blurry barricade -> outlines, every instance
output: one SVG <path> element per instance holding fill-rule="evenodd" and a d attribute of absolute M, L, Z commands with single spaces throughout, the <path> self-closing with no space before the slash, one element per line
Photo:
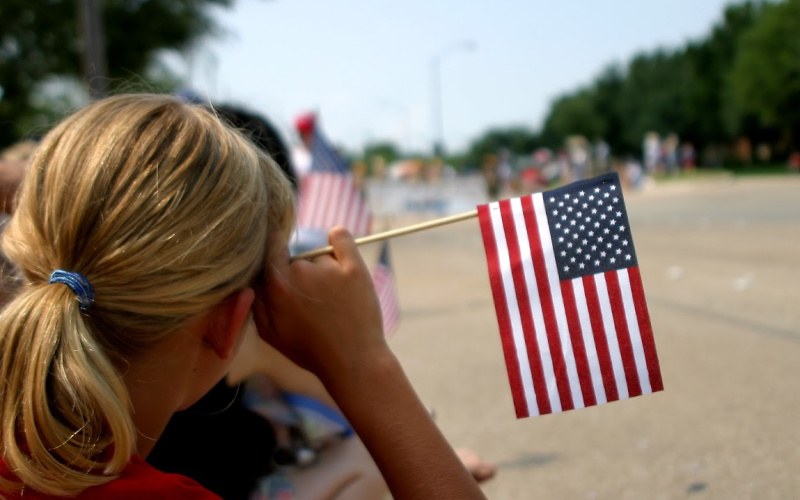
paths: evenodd
<path fill-rule="evenodd" d="M 467 176 L 430 184 L 414 184 L 402 182 L 379 180 L 368 181 L 366 187 L 368 200 L 377 224 L 376 230 L 383 230 L 416 220 L 422 220 L 451 215 L 472 210 L 478 205 L 487 202 L 485 182 L 481 176 Z"/>

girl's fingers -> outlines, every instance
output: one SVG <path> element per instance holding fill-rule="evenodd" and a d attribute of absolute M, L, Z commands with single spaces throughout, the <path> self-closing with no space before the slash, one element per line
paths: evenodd
<path fill-rule="evenodd" d="M 352 261 L 354 257 L 358 252 L 354 239 L 348 230 L 338 226 L 331 229 L 329 233 L 329 242 L 333 249 L 333 254 L 337 261 L 344 263 Z"/>

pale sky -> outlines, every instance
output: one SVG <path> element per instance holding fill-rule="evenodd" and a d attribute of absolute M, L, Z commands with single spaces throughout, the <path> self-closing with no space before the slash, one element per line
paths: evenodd
<path fill-rule="evenodd" d="M 238 0 L 233 9 L 215 11 L 217 20 L 228 33 L 204 43 L 188 63 L 178 64 L 179 72 L 189 78 L 193 88 L 215 101 L 235 103 L 267 115 L 292 140 L 292 122 L 300 112 L 316 110 L 329 137 L 336 143 L 356 151 L 369 141 L 390 140 L 406 150 L 429 151 L 435 138 L 433 59 L 442 54 L 440 67 L 444 140 L 449 151 L 459 150 L 490 128 L 517 125 L 539 130 L 552 98 L 590 82 L 602 69 L 613 62 L 626 63 L 637 51 L 681 47 L 685 42 L 705 37 L 731 0 L 424 0 Z M 474 51 L 455 47 L 468 41 L 475 45 Z"/>

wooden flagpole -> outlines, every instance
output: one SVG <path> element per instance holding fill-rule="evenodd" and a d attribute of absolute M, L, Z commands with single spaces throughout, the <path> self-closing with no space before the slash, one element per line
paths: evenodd
<path fill-rule="evenodd" d="M 475 210 L 463 213 L 434 220 L 391 230 L 359 238 L 355 240 L 356 245 L 361 245 L 384 240 L 395 237 L 449 224 L 468 219 L 477 217 L 478 211 Z M 308 259 L 333 252 L 333 246 L 328 246 L 302 253 L 291 257 L 290 261 L 294 261 L 302 259 Z"/>

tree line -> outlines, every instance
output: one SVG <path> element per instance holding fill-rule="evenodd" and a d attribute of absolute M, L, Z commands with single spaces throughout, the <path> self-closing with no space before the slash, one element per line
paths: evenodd
<path fill-rule="evenodd" d="M 684 142 L 690 142 L 698 153 L 700 164 L 746 162 L 749 152 L 759 146 L 768 148 L 772 161 L 783 161 L 793 151 L 800 150 L 800 0 L 785 0 L 774 2 L 752 0 L 729 6 L 707 36 L 677 49 L 663 49 L 637 54 L 626 65 L 610 64 L 589 84 L 563 94 L 552 102 L 543 124 L 538 131 L 521 127 L 490 130 L 474 141 L 464 153 L 452 157 L 453 162 L 463 166 L 478 166 L 486 155 L 505 148 L 518 155 L 529 154 L 537 147 L 562 148 L 568 136 L 581 135 L 591 141 L 603 139 L 617 156 L 632 155 L 641 156 L 643 137 L 650 131 L 663 136 L 674 133 Z"/>
<path fill-rule="evenodd" d="M 540 128 L 515 127 L 491 129 L 476 139 L 463 151 L 448 156 L 447 161 L 457 166 L 478 167 L 486 156 L 505 149 L 516 155 L 527 155 L 540 146 L 558 150 L 569 136 L 581 135 L 592 141 L 603 139 L 617 156 L 640 155 L 645 133 L 676 134 L 682 141 L 692 143 L 702 163 L 741 160 L 742 154 L 734 154 L 736 145 L 767 147 L 776 162 L 800 149 L 800 0 L 750 0 L 727 7 L 708 35 L 679 48 L 640 53 L 624 64 L 610 64 L 589 83 L 555 98 Z M 46 128 L 64 111 L 74 108 L 81 95 L 81 43 L 76 0 L 52 0 L 45 3 L 22 0 L 3 0 L 0 4 L 0 148 Z M 136 1 L 100 0 L 106 32 L 105 44 L 110 92 L 144 89 L 172 91 L 181 84 L 180 78 L 158 63 L 157 53 L 166 49 L 184 50 L 201 38 L 218 30 L 210 14 L 209 6 L 230 6 L 234 0 L 160 0 Z M 366 158 L 379 152 L 388 162 L 405 155 L 394 144 L 371 144 L 354 157 Z"/>

